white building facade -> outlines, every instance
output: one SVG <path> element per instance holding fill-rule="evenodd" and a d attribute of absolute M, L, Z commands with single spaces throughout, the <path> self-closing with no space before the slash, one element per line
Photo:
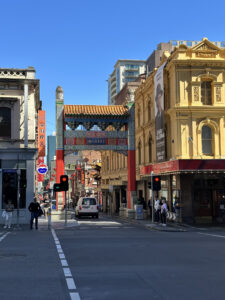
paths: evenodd
<path fill-rule="evenodd" d="M 142 60 L 118 60 L 115 65 L 113 71 L 109 77 L 108 82 L 108 105 L 114 105 L 115 103 L 115 97 L 120 91 L 127 82 L 130 82 L 135 81 L 140 74 L 144 74 L 146 71 L 146 61 Z"/>
<path fill-rule="evenodd" d="M 35 71 L 33 67 L 25 69 L 6 69 L 0 68 L 0 223 L 5 222 L 2 218 L 2 212 L 10 199 L 14 205 L 13 220 L 13 224 L 25 224 L 29 223 L 30 215 L 28 207 L 34 196 L 35 186 L 36 162 L 38 151 L 37 147 L 38 137 L 38 110 L 41 110 L 41 103 L 39 93 L 39 80 L 35 79 Z"/>

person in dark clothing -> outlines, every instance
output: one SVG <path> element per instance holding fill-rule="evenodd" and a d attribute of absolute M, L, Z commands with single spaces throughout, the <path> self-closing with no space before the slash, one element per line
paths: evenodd
<path fill-rule="evenodd" d="M 146 209 L 146 203 L 143 197 L 144 196 L 140 196 L 140 198 L 138 200 L 138 204 L 143 205 L 143 209 Z"/>
<path fill-rule="evenodd" d="M 40 205 L 37 201 L 36 197 L 34 197 L 33 202 L 31 202 L 28 208 L 31 213 L 30 225 L 30 229 L 33 229 L 33 222 L 35 218 L 35 228 L 38 229 L 38 217 L 40 214 L 41 209 Z"/>

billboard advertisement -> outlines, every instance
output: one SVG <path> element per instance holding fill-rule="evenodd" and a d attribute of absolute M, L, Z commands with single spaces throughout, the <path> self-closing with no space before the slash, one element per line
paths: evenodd
<path fill-rule="evenodd" d="M 159 67 L 154 77 L 154 81 L 155 101 L 155 125 L 156 145 L 156 158 L 157 162 L 165 161 L 165 139 L 164 118 L 164 85 L 163 74 L 165 63 L 163 65 Z"/>

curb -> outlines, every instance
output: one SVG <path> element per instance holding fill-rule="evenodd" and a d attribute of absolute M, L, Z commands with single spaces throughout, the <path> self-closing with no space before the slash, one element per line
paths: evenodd
<path fill-rule="evenodd" d="M 139 221 L 134 219 L 130 219 L 124 218 L 117 216 L 111 216 L 111 218 L 115 219 L 119 219 L 124 221 L 128 223 L 131 223 L 141 225 L 146 228 L 150 230 L 162 231 L 165 232 L 187 232 L 187 230 L 185 229 L 173 227 L 163 227 L 151 224 L 152 223 L 143 223 Z"/>
<path fill-rule="evenodd" d="M 164 232 L 187 232 L 187 230 L 183 229 L 177 229 L 179 228 L 175 229 L 174 227 L 174 229 L 167 227 L 163 227 L 150 225 L 146 225 L 146 227 L 150 230 L 154 230 Z"/>

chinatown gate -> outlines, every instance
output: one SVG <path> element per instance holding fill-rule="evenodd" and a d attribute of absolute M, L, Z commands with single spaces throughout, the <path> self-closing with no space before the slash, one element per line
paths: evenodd
<path fill-rule="evenodd" d="M 128 107 L 120 105 L 102 106 L 88 105 L 64 105 L 63 90 L 59 85 L 56 90 L 56 182 L 60 183 L 60 176 L 64 174 L 64 159 L 65 155 L 78 151 L 87 150 L 106 151 L 110 150 L 120 152 L 127 156 L 127 169 L 128 175 L 127 198 L 127 207 L 128 211 L 133 209 L 136 198 L 136 174 L 135 151 L 135 134 L 134 111 L 134 106 L 132 102 Z M 62 191 L 57 194 L 57 205 L 64 206 L 65 202 Z M 102 130 L 96 131 L 90 130 L 95 124 Z M 76 130 L 81 124 L 87 130 Z M 109 126 L 115 129 L 110 131 L 106 130 Z"/>

